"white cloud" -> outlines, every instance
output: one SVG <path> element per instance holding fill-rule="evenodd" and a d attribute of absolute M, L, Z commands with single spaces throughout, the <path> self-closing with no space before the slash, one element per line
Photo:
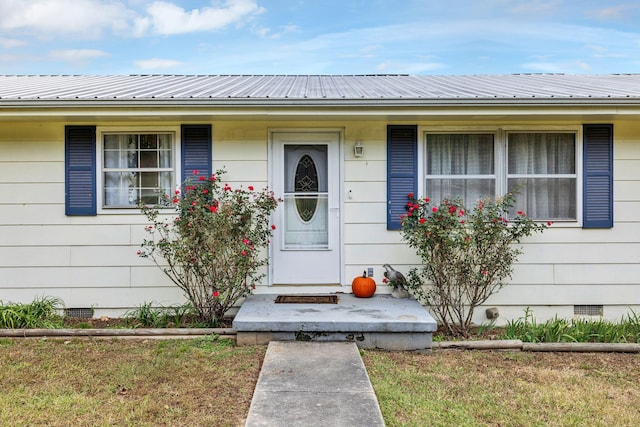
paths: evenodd
<path fill-rule="evenodd" d="M 162 1 L 153 2 L 147 9 L 148 15 L 137 22 L 137 30 L 148 29 L 157 34 L 168 35 L 204 31 L 218 30 L 233 24 L 241 24 L 252 16 L 264 12 L 263 8 L 259 7 L 254 0 L 226 0 L 221 7 L 205 7 L 188 11 L 173 3 Z"/>
<path fill-rule="evenodd" d="M 260 38 L 278 39 L 285 35 L 291 33 L 295 33 L 300 32 L 300 28 L 298 26 L 291 24 L 280 26 L 277 32 L 272 32 L 271 28 L 265 27 L 259 27 L 253 30 Z"/>
<path fill-rule="evenodd" d="M 70 34 L 79 33 L 87 37 L 96 37 L 101 35 L 106 28 L 116 32 L 127 27 L 127 21 L 133 13 L 120 3 L 101 0 L 5 0 L 0 3 L 0 29 L 7 31 L 22 32 L 47 37 L 62 34 Z"/>
<path fill-rule="evenodd" d="M 155 58 L 151 58 L 153 59 L 141 60 L 135 61 L 134 64 L 138 67 L 147 70 L 155 70 L 172 68 L 183 65 L 182 62 L 174 60 Z"/>
<path fill-rule="evenodd" d="M 106 33 L 118 36 L 142 36 L 150 33 L 166 35 L 218 30 L 233 24 L 241 24 L 264 11 L 254 0 L 226 0 L 217 7 L 218 2 L 211 1 L 212 6 L 197 9 L 187 10 L 173 2 L 165 1 L 142 2 L 134 1 L 125 2 L 114 0 L 1 0 L 0 5 L 0 30 L 26 33 L 43 38 L 48 38 L 60 35 L 79 35 L 83 38 L 103 37 Z M 144 5 L 148 4 L 145 10 L 135 9 Z"/>
<path fill-rule="evenodd" d="M 3 48 L 8 49 L 14 48 L 26 45 L 28 44 L 25 41 L 16 39 L 8 38 L 4 38 L 0 37 L 0 44 Z"/>

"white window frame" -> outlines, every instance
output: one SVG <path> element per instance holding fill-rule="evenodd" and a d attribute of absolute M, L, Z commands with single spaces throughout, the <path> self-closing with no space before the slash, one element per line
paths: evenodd
<path fill-rule="evenodd" d="M 140 214 L 140 210 L 136 207 L 104 207 L 104 184 L 103 180 L 104 166 L 104 136 L 111 134 L 142 134 L 146 133 L 151 134 L 156 133 L 171 134 L 173 147 L 173 177 L 172 188 L 179 188 L 179 178 L 181 175 L 181 135 L 179 126 L 105 126 L 96 128 L 96 188 L 97 214 Z"/>
<path fill-rule="evenodd" d="M 426 179 L 426 147 L 428 134 L 478 134 L 482 133 L 494 135 L 494 148 L 496 183 L 496 197 L 507 193 L 508 161 L 507 152 L 508 137 L 509 133 L 575 133 L 575 159 L 576 191 L 576 220 L 553 221 L 555 224 L 570 227 L 581 227 L 583 214 L 583 169 L 582 164 L 583 154 L 582 127 L 578 125 L 555 126 L 531 125 L 509 125 L 507 126 L 419 126 L 418 133 L 419 137 L 418 146 L 418 193 L 423 196 L 429 196 L 424 194 Z"/>

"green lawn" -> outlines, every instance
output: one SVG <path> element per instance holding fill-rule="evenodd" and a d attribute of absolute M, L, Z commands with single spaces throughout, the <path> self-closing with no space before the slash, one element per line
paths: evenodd
<path fill-rule="evenodd" d="M 244 424 L 265 351 L 265 346 L 236 347 L 231 341 L 208 339 L 158 341 L 154 340 L 68 340 L 0 339 L 0 425 L 23 426 L 113 426 L 236 426 Z M 430 355 L 401 352 L 361 351 L 388 426 L 537 426 L 557 425 L 562 426 L 640 426 L 640 354 L 593 354 L 460 351 L 437 351 Z"/>

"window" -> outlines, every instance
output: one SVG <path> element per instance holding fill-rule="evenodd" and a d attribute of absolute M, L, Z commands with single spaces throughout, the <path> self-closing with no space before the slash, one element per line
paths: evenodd
<path fill-rule="evenodd" d="M 162 194 L 169 194 L 175 185 L 174 172 L 174 135 L 170 133 L 103 133 L 102 175 L 103 195 L 103 208 L 126 208 L 137 207 L 140 202 L 147 204 L 155 204 L 159 202 Z"/>
<path fill-rule="evenodd" d="M 420 194 L 436 199 L 439 195 L 450 192 L 452 197 L 463 197 L 467 202 L 485 191 L 487 196 L 506 193 L 510 189 L 520 187 L 521 194 L 518 207 L 537 219 L 563 220 L 572 221 L 590 229 L 613 227 L 614 126 L 610 124 L 583 124 L 580 131 L 576 128 L 558 131 L 504 130 L 495 129 L 489 132 L 440 132 L 426 131 L 424 140 L 419 138 L 418 125 L 387 125 L 387 229 L 396 230 L 401 227 L 400 216 L 406 214 L 407 193 Z M 482 186 L 495 179 L 495 192 Z M 480 145 L 493 150 L 492 154 L 479 149 Z M 452 146 L 455 140 L 462 141 L 456 145 L 456 155 Z M 433 196 L 426 194 L 425 189 L 438 193 Z M 492 173 L 490 165 L 491 156 L 494 164 Z M 492 136 L 493 144 L 485 142 Z"/>
<path fill-rule="evenodd" d="M 448 197 L 462 199 L 467 207 L 474 206 L 481 198 L 492 197 L 511 191 L 517 192 L 515 211 L 521 210 L 534 219 L 577 221 L 577 188 L 578 184 L 576 164 L 576 132 L 497 132 L 491 133 L 425 133 L 425 156 L 424 195 L 438 201 Z"/>

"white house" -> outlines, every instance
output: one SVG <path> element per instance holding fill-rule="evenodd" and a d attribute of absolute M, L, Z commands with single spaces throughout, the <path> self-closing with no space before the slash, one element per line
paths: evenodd
<path fill-rule="evenodd" d="M 530 306 L 538 319 L 596 313 L 615 320 L 640 306 L 640 75 L 552 75 L 472 76 L 354 75 L 253 76 L 247 75 L 0 76 L 0 301 L 26 302 L 43 295 L 60 297 L 68 308 L 94 308 L 96 315 L 116 315 L 147 302 L 165 305 L 183 302 L 182 294 L 152 263 L 135 255 L 144 235 L 145 220 L 136 207 L 137 199 L 147 197 L 157 187 L 173 189 L 195 168 L 205 174 L 224 166 L 230 185 L 270 186 L 284 201 L 273 220 L 279 225 L 271 247 L 268 277 L 256 293 L 349 292 L 352 279 L 370 267 L 380 284 L 385 262 L 405 272 L 417 261 L 414 252 L 403 243 L 397 230 L 408 192 L 437 199 L 454 193 L 472 201 L 482 195 L 503 194 L 514 185 L 525 184 L 519 203 L 535 219 L 555 221 L 552 229 L 527 240 L 511 282 L 487 303 L 500 309 L 502 319 L 517 318 Z M 313 203 L 302 203 L 306 191 L 318 196 Z M 477 321 L 486 320 L 481 309 Z"/>

